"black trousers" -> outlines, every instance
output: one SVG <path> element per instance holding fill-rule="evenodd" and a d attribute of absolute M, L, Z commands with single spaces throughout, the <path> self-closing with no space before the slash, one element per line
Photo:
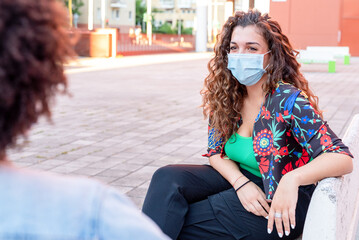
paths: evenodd
<path fill-rule="evenodd" d="M 208 165 L 168 165 L 157 170 L 153 176 L 144 202 L 142 211 L 158 224 L 164 233 L 173 239 L 193 240 L 210 239 L 222 240 L 243 239 L 247 240 L 252 239 L 295 239 L 302 233 L 306 214 L 311 196 L 314 190 L 314 185 L 304 186 L 299 188 L 297 205 L 296 210 L 296 228 L 292 230 L 288 237 L 279 238 L 275 228 L 271 234 L 267 234 L 267 219 L 255 215 L 245 210 L 239 200 L 237 195 L 231 185 L 214 169 Z M 263 190 L 263 184 L 260 178 L 241 168 L 243 174 Z"/>

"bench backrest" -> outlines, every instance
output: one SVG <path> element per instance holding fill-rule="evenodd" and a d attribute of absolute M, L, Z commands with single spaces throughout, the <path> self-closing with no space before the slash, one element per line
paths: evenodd
<path fill-rule="evenodd" d="M 332 53 L 328 52 L 315 52 L 307 50 L 300 50 L 299 52 L 298 59 L 303 62 L 326 62 L 334 60 L 334 57 Z"/>
<path fill-rule="evenodd" d="M 312 198 L 308 211 L 303 233 L 303 240 L 319 239 L 334 240 L 339 239 L 354 240 L 359 216 L 358 212 L 359 204 L 359 138 L 359 114 L 356 114 L 352 120 L 342 141 L 349 147 L 351 152 L 354 156 L 353 162 L 354 168 L 352 173 L 339 178 L 326 178 L 319 182 Z"/>
<path fill-rule="evenodd" d="M 342 46 L 308 46 L 307 49 L 307 51 L 321 53 L 329 53 L 333 54 L 333 56 L 341 57 L 350 55 L 349 48 L 350 47 Z"/>

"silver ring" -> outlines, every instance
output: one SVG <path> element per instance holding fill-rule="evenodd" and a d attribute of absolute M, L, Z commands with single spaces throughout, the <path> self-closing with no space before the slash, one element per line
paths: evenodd
<path fill-rule="evenodd" d="M 277 212 L 276 212 L 274 216 L 276 218 L 282 218 L 282 214 Z"/>

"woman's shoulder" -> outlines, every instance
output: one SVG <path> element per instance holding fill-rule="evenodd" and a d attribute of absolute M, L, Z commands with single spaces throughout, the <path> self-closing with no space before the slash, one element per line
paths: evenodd
<path fill-rule="evenodd" d="M 298 97 L 301 98 L 301 101 L 305 101 L 308 100 L 308 96 L 305 94 L 306 93 L 292 84 L 281 81 L 279 81 L 276 85 L 276 89 L 272 91 L 271 98 L 272 98 L 274 102 L 289 102 L 294 104 Z"/>
<path fill-rule="evenodd" d="M 272 108 L 275 108 L 277 112 L 283 112 L 283 114 L 287 115 L 292 113 L 292 110 L 296 101 L 297 101 L 298 96 L 303 96 L 304 98 L 308 98 L 307 97 L 303 91 L 296 87 L 292 84 L 281 81 L 279 81 L 274 91 L 273 92 L 272 91 L 270 104 L 272 105 Z"/>
<path fill-rule="evenodd" d="M 274 91 L 273 90 L 273 95 L 276 96 L 284 97 L 288 96 L 288 97 L 296 93 L 297 94 L 301 93 L 302 91 L 298 88 L 293 85 L 294 84 L 283 82 L 285 81 L 279 81 L 276 85 L 276 87 Z"/>

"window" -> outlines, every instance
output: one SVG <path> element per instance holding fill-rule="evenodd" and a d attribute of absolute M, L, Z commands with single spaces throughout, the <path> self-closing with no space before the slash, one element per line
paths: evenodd
<path fill-rule="evenodd" d="M 129 11 L 129 20 L 133 19 L 132 18 L 132 11 Z"/>
<path fill-rule="evenodd" d="M 112 19 L 119 19 L 120 17 L 120 10 L 118 9 L 113 9 L 112 12 Z"/>
<path fill-rule="evenodd" d="M 99 8 L 98 7 L 96 12 L 98 13 L 96 15 L 98 20 L 101 20 L 101 9 Z"/>

